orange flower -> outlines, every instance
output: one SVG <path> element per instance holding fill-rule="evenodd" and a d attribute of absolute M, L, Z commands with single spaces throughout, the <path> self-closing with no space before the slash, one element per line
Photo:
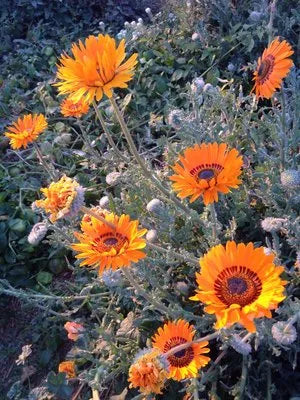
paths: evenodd
<path fill-rule="evenodd" d="M 64 99 L 61 104 L 61 112 L 63 116 L 68 117 L 74 117 L 79 118 L 84 114 L 86 114 L 89 110 L 89 106 L 85 101 L 84 99 L 80 99 L 78 102 L 74 102 L 70 97 L 65 99 Z"/>
<path fill-rule="evenodd" d="M 258 60 L 258 64 L 257 69 L 254 73 L 254 79 L 255 83 L 251 92 L 255 91 L 257 98 L 271 98 L 276 90 L 281 87 L 282 81 L 288 74 L 294 62 L 289 58 L 294 52 L 289 43 L 285 40 L 280 42 L 278 37 L 264 50 L 262 56 Z"/>
<path fill-rule="evenodd" d="M 34 142 L 37 138 L 47 127 L 47 122 L 43 114 L 38 114 L 28 114 L 21 117 L 15 122 L 7 128 L 7 132 L 3 133 L 10 139 L 10 146 L 14 149 L 26 148 L 28 144 Z"/>
<path fill-rule="evenodd" d="M 81 227 L 82 233 L 74 233 L 79 242 L 71 246 L 74 250 L 80 252 L 75 257 L 83 260 L 79 266 L 84 266 L 99 267 L 99 275 L 107 268 L 117 269 L 126 266 L 130 266 L 132 262 L 137 262 L 147 255 L 139 249 L 146 247 L 146 241 L 141 237 L 148 231 L 145 229 L 138 230 L 139 221 L 135 220 L 131 221 L 129 216 L 123 214 L 120 217 L 111 213 L 99 211 L 100 215 L 107 221 L 115 226 L 115 229 L 100 221 L 92 216 L 84 217 L 81 223 Z"/>
<path fill-rule="evenodd" d="M 75 365 L 74 361 L 64 361 L 59 364 L 59 368 L 58 371 L 66 374 L 67 378 L 76 378 Z"/>
<path fill-rule="evenodd" d="M 226 143 L 219 144 L 215 143 L 205 144 L 203 144 L 188 148 L 184 151 L 184 155 L 179 157 L 179 162 L 172 167 L 176 174 L 170 176 L 170 179 L 176 183 L 172 184 L 173 188 L 178 194 L 179 198 L 191 197 L 190 202 L 194 202 L 198 197 L 203 196 L 204 205 L 218 201 L 218 192 L 226 193 L 230 192 L 230 188 L 237 188 L 241 182 L 238 178 L 241 173 L 241 167 L 243 163 L 242 157 L 238 155 L 238 151 L 235 149 L 228 151 Z"/>
<path fill-rule="evenodd" d="M 161 353 L 157 350 L 150 349 L 141 351 L 136 357 L 133 363 L 130 367 L 128 380 L 130 383 L 130 388 L 139 388 L 140 392 L 146 395 L 150 395 L 152 393 L 156 394 L 160 394 L 163 387 L 168 376 L 168 363 L 163 357 Z"/>
<path fill-rule="evenodd" d="M 77 341 L 80 333 L 84 332 L 85 329 L 84 329 L 83 325 L 79 324 L 75 322 L 69 322 L 69 321 L 65 323 L 64 327 L 68 333 L 68 337 L 70 340 Z"/>
<path fill-rule="evenodd" d="M 136 63 L 137 54 L 133 54 L 127 61 L 122 64 L 125 58 L 125 40 L 121 41 L 117 48 L 115 40 L 108 35 L 99 34 L 98 36 L 89 36 L 85 41 L 84 45 L 80 40 L 78 44 L 73 44 L 72 49 L 73 57 L 63 54 L 59 61 L 57 77 L 62 81 L 56 84 L 60 94 L 70 94 L 70 97 L 75 103 L 84 98 L 89 105 L 95 98 L 98 102 L 102 97 L 104 92 L 107 97 L 112 97 L 112 88 L 127 88 L 127 82 L 131 80 L 133 76 Z"/>
<path fill-rule="evenodd" d="M 170 367 L 169 377 L 177 381 L 188 378 L 196 377 L 200 368 L 206 365 L 210 360 L 210 358 L 202 355 L 209 352 L 209 348 L 207 348 L 208 342 L 204 340 L 204 342 L 190 344 L 192 345 L 187 348 L 179 351 L 167 357 Z M 163 328 L 159 328 L 157 332 L 152 339 L 152 343 L 153 347 L 158 349 L 164 353 L 167 352 L 176 346 L 193 341 L 195 333 L 192 325 L 183 320 L 180 319 L 174 322 L 169 322 L 164 325 Z"/>
<path fill-rule="evenodd" d="M 195 295 L 190 299 L 206 303 L 205 312 L 216 315 L 217 321 L 214 328 L 219 329 L 224 327 L 228 327 L 235 323 L 239 323 L 251 332 L 255 332 L 256 328 L 253 319 L 264 317 L 270 318 L 271 314 L 270 310 L 278 308 L 278 303 L 285 299 L 284 290 L 284 286 L 286 282 L 280 279 L 280 275 L 285 268 L 274 265 L 274 254 L 265 255 L 264 247 L 254 248 L 253 243 L 245 244 L 237 244 L 232 241 L 228 241 L 225 246 L 218 245 L 210 249 L 200 260 L 201 272 L 196 274 L 198 288 Z"/>
<path fill-rule="evenodd" d="M 41 191 L 45 196 L 45 199 L 35 201 L 33 205 L 39 208 L 43 208 L 47 212 L 51 214 L 49 218 L 51 222 L 55 222 L 58 219 L 65 217 L 71 217 L 77 214 L 84 203 L 84 188 L 81 187 L 78 182 L 64 175 L 60 180 L 56 182 L 52 182 L 48 188 L 42 188 Z"/>

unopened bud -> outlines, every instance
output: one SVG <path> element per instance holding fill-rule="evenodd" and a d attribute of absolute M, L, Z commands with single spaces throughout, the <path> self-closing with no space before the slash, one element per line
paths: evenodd
<path fill-rule="evenodd" d="M 287 345 L 291 344 L 295 341 L 297 337 L 297 333 L 295 327 L 291 324 L 290 326 L 287 322 L 281 321 L 279 321 L 273 325 L 271 331 L 272 331 L 272 335 L 276 342 L 280 344 Z"/>
<path fill-rule="evenodd" d="M 235 334 L 231 337 L 230 342 L 231 347 L 239 353 L 243 355 L 248 355 L 251 351 L 251 345 L 245 341 L 243 341 L 241 337 L 237 334 Z"/>
<path fill-rule="evenodd" d="M 261 221 L 261 225 L 264 231 L 265 230 L 267 232 L 274 232 L 278 231 L 283 228 L 284 225 L 287 221 L 287 219 L 279 218 L 268 217 Z"/>
<path fill-rule="evenodd" d="M 194 32 L 192 35 L 191 39 L 194 41 L 198 40 L 200 37 L 198 33 Z"/>
<path fill-rule="evenodd" d="M 156 214 L 160 214 L 162 212 L 163 208 L 163 202 L 161 200 L 154 198 L 156 199 L 153 199 L 148 203 L 146 207 L 148 211 Z"/>
<path fill-rule="evenodd" d="M 150 230 L 149 229 L 146 235 L 146 240 L 151 243 L 155 242 L 157 238 L 157 230 L 153 229 Z"/>
<path fill-rule="evenodd" d="M 30 244 L 34 246 L 40 243 L 40 242 L 45 236 L 47 232 L 48 228 L 47 229 L 47 224 L 43 222 L 42 222 L 34 225 L 31 231 L 28 236 L 28 239 L 27 239 Z"/>
<path fill-rule="evenodd" d="M 292 188 L 296 188 L 300 186 L 300 171 L 298 170 L 294 170 L 290 169 L 292 170 L 287 170 L 282 172 L 281 175 L 281 183 L 284 187 L 294 189 Z"/>
<path fill-rule="evenodd" d="M 117 172 L 110 172 L 106 177 L 106 183 L 111 186 L 113 186 L 117 185 L 120 181 L 121 173 Z"/>
<path fill-rule="evenodd" d="M 109 205 L 109 198 L 108 196 L 104 196 L 99 200 L 99 204 L 101 208 L 103 208 L 107 209 Z"/>
<path fill-rule="evenodd" d="M 189 290 L 188 286 L 185 282 L 181 281 L 180 281 L 176 283 L 176 288 L 179 293 L 185 296 L 187 296 L 189 292 Z"/>

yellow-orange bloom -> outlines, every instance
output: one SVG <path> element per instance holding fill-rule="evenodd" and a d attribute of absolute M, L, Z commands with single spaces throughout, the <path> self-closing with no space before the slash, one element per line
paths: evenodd
<path fill-rule="evenodd" d="M 66 374 L 67 378 L 76 378 L 75 365 L 74 361 L 64 361 L 59 364 L 59 368 L 58 371 Z"/>
<path fill-rule="evenodd" d="M 274 254 L 265 255 L 264 247 L 254 248 L 253 243 L 243 244 L 244 243 L 237 244 L 231 240 L 224 245 L 218 245 L 210 249 L 200 260 L 200 273 L 196 274 L 198 288 L 195 295 L 190 299 L 206 303 L 205 312 L 216 315 L 217 321 L 214 328 L 219 329 L 224 327 L 228 327 L 235 323 L 239 323 L 251 332 L 255 332 L 256 328 L 253 319 L 264 317 L 270 318 L 271 314 L 270 310 L 278 308 L 278 303 L 285 299 L 284 290 L 284 286 L 286 282 L 280 279 L 280 275 L 284 269 L 283 267 L 274 265 Z"/>
<path fill-rule="evenodd" d="M 10 146 L 14 149 L 26 148 L 28 144 L 34 142 L 38 138 L 39 134 L 43 132 L 47 127 L 47 122 L 43 114 L 38 114 L 28 114 L 21 117 L 15 122 L 11 126 L 7 127 L 7 131 L 3 134 L 10 139 Z"/>
<path fill-rule="evenodd" d="M 130 367 L 128 380 L 130 383 L 130 388 L 139 388 L 140 392 L 146 395 L 153 394 L 161 394 L 161 391 L 168 377 L 168 362 L 164 358 L 161 352 L 156 349 L 150 349 L 145 351 L 141 351 L 136 357 L 133 363 Z"/>
<path fill-rule="evenodd" d="M 125 58 L 125 40 L 121 41 L 117 48 L 115 40 L 108 35 L 99 34 L 98 36 L 90 36 L 86 39 L 84 45 L 80 40 L 78 44 L 72 44 L 72 51 L 73 57 L 63 54 L 59 61 L 57 76 L 60 81 L 56 84 L 60 94 L 69 94 L 71 99 L 76 102 L 84 98 L 89 105 L 95 98 L 98 102 L 104 94 L 111 98 L 113 88 L 127 88 L 127 82 L 132 79 L 134 72 L 134 68 L 137 62 L 137 54 L 133 54 L 126 62 L 122 63 Z"/>
<path fill-rule="evenodd" d="M 84 329 L 83 325 L 73 322 L 72 322 L 69 321 L 65 323 L 64 327 L 68 333 L 68 337 L 70 340 L 77 341 L 80 333 L 84 332 L 85 329 Z"/>
<path fill-rule="evenodd" d="M 226 193 L 230 192 L 230 188 L 237 188 L 241 182 L 238 178 L 241 173 L 241 167 L 243 162 L 241 157 L 236 149 L 228 150 L 225 143 L 218 144 L 214 143 L 207 144 L 203 144 L 188 148 L 184 152 L 183 156 L 179 156 L 179 162 L 172 167 L 175 173 L 169 178 L 176 183 L 171 184 L 180 198 L 191 197 L 189 202 L 193 202 L 201 196 L 203 196 L 204 205 L 218 201 L 218 192 Z"/>
<path fill-rule="evenodd" d="M 89 106 L 85 101 L 84 99 L 80 99 L 78 102 L 74 102 L 71 98 L 67 98 L 62 101 L 61 106 L 61 112 L 63 116 L 68 117 L 74 117 L 79 118 L 84 114 L 86 114 L 89 110 Z"/>
<path fill-rule="evenodd" d="M 210 361 L 209 357 L 202 355 L 211 351 L 206 347 L 208 344 L 207 340 L 199 343 L 195 343 L 183 350 L 181 350 L 167 357 L 170 367 L 169 378 L 176 380 L 182 380 L 188 378 L 196 377 L 200 368 L 206 365 Z M 152 341 L 153 347 L 159 349 L 162 353 L 166 353 L 176 346 L 193 341 L 195 333 L 194 327 L 184 320 L 180 319 L 174 322 L 167 322 L 163 327 L 158 329 L 157 333 L 153 336 Z"/>
<path fill-rule="evenodd" d="M 130 266 L 132 262 L 137 262 L 147 255 L 139 249 L 146 247 L 146 241 L 142 237 L 148 231 L 145 229 L 138 230 L 139 220 L 131 221 L 129 216 L 124 214 L 120 216 L 110 213 L 99 211 L 101 216 L 109 223 L 114 225 L 115 229 L 104 223 L 92 216 L 84 217 L 81 223 L 81 227 L 82 233 L 74 233 L 79 242 L 71 246 L 75 251 L 80 252 L 75 257 L 83 260 L 79 266 L 88 266 L 98 268 L 99 274 L 109 267 L 115 270 L 122 267 Z"/>
<path fill-rule="evenodd" d="M 52 223 L 59 219 L 65 217 L 71 217 L 77 214 L 84 203 L 84 188 L 81 187 L 78 182 L 64 175 L 60 180 L 56 182 L 52 182 L 48 188 L 42 188 L 41 191 L 44 195 L 45 199 L 38 200 L 34 202 L 34 205 L 39 208 L 43 208 L 47 213 L 51 213 L 49 218 Z"/>
<path fill-rule="evenodd" d="M 258 60 L 257 70 L 254 73 L 254 79 L 255 83 L 252 92 L 255 91 L 257 98 L 271 98 L 276 90 L 281 87 L 282 81 L 288 74 L 294 62 L 289 58 L 294 52 L 290 44 L 285 40 L 281 41 L 277 37 L 264 51 L 262 55 Z"/>

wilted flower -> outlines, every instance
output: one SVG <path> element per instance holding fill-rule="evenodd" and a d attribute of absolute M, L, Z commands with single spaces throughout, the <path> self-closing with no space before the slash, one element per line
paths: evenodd
<path fill-rule="evenodd" d="M 63 361 L 65 362 L 61 362 L 59 365 L 58 371 L 61 373 L 65 373 L 68 379 L 69 378 L 74 378 L 76 377 L 75 366 L 75 362 L 73 361 Z"/>
<path fill-rule="evenodd" d="M 26 360 L 30 355 L 32 353 L 31 344 L 29 345 L 22 346 L 22 353 L 21 353 L 16 361 L 16 364 L 19 365 L 24 365 Z"/>
<path fill-rule="evenodd" d="M 278 231 L 283 228 L 284 225 L 287 221 L 287 219 L 279 218 L 268 217 L 261 221 L 261 225 L 264 231 L 265 230 L 267 232 L 274 232 Z"/>
<path fill-rule="evenodd" d="M 42 188 L 41 191 L 44 195 L 46 199 L 34 201 L 37 208 L 43 208 L 46 212 L 50 213 L 49 221 L 54 222 L 61 218 L 68 217 L 72 217 L 77 214 L 84 203 L 84 193 L 85 189 L 81 186 L 74 180 L 64 175 L 60 180 L 56 182 L 52 182 L 48 188 Z"/>
<path fill-rule="evenodd" d="M 286 170 L 282 172 L 280 177 L 281 179 L 281 183 L 284 187 L 293 189 L 299 187 L 300 185 L 300 170 L 294 170 L 290 169 L 292 170 Z"/>
<path fill-rule="evenodd" d="M 148 203 L 146 207 L 148 211 L 153 213 L 156 214 L 160 214 L 163 210 L 163 202 L 161 200 L 154 198 L 156 199 L 153 199 Z"/>
<path fill-rule="evenodd" d="M 271 329 L 273 338 L 275 339 L 277 343 L 285 345 L 288 345 L 292 343 L 296 340 L 297 336 L 297 332 L 295 328 L 292 324 L 288 324 L 288 322 L 280 321 L 274 324 Z"/>
<path fill-rule="evenodd" d="M 41 222 L 36 224 L 35 224 L 32 229 L 27 238 L 28 242 L 32 245 L 36 245 L 40 243 L 40 242 L 45 236 L 48 230 L 47 225 L 45 222 Z"/>
<path fill-rule="evenodd" d="M 200 93 L 203 89 L 205 85 L 205 83 L 202 77 L 199 77 L 194 79 L 191 85 L 192 93 L 196 94 Z"/>
<path fill-rule="evenodd" d="M 84 326 L 75 322 L 69 321 L 65 323 L 64 327 L 68 333 L 68 337 L 70 340 L 77 341 L 80 334 L 84 332 L 85 330 Z"/>
<path fill-rule="evenodd" d="M 162 354 L 159 350 L 155 349 L 146 349 L 139 352 L 136 356 L 129 370 L 128 382 L 130 382 L 130 388 L 138 388 L 140 392 L 146 395 L 153 394 L 160 394 L 168 377 L 168 362 L 164 358 Z"/>
<path fill-rule="evenodd" d="M 230 339 L 230 343 L 231 347 L 239 353 L 246 356 L 246 355 L 250 354 L 251 350 L 251 345 L 245 341 L 237 334 L 233 334 L 233 335 Z"/>
<path fill-rule="evenodd" d="M 16 150 L 22 148 L 27 148 L 27 144 L 34 142 L 42 132 L 46 129 L 48 125 L 44 115 L 40 114 L 29 114 L 17 119 L 12 125 L 7 127 L 7 131 L 3 134 L 10 139 L 10 144 L 12 148 Z"/>
<path fill-rule="evenodd" d="M 168 117 L 168 121 L 169 125 L 170 125 L 175 129 L 180 129 L 182 125 L 183 114 L 181 110 L 172 110 L 169 115 Z"/>
<path fill-rule="evenodd" d="M 157 230 L 153 229 L 150 230 L 149 229 L 146 235 L 146 240 L 151 243 L 155 242 L 157 238 Z"/>
<path fill-rule="evenodd" d="M 117 172 L 110 172 L 106 177 L 106 183 L 111 186 L 113 186 L 117 185 L 120 181 L 121 173 Z"/>

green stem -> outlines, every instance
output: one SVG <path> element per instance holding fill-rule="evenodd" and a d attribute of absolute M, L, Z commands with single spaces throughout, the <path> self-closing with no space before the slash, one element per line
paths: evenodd
<path fill-rule="evenodd" d="M 49 175 L 53 181 L 56 181 L 57 177 L 56 176 L 51 170 L 51 168 L 45 160 L 41 151 L 37 143 L 35 142 L 33 142 L 33 145 L 37 154 L 37 156 L 40 162 L 43 166 L 45 170 Z"/>
<path fill-rule="evenodd" d="M 192 256 L 188 256 L 190 257 L 188 258 L 180 254 L 175 252 L 172 250 L 168 250 L 161 247 L 153 244 L 149 242 L 147 242 L 147 246 L 154 250 L 155 250 L 164 254 L 168 254 L 174 256 L 172 257 L 176 258 L 185 262 L 194 264 L 195 266 L 199 266 L 199 259 L 196 258 Z"/>
<path fill-rule="evenodd" d="M 156 308 L 158 310 L 163 314 L 171 315 L 170 314 L 170 310 L 164 305 L 158 302 L 149 295 L 139 284 L 136 279 L 131 273 L 129 269 L 130 268 L 124 267 L 122 270 L 126 278 L 135 290 L 151 304 L 153 304 Z"/>
<path fill-rule="evenodd" d="M 282 116 L 281 120 L 282 122 L 281 143 L 280 152 L 281 166 L 281 170 L 284 170 L 285 166 L 285 153 L 287 146 L 287 139 L 286 134 L 287 136 L 286 127 L 286 108 L 284 90 L 282 85 L 281 91 L 282 95 Z"/>
<path fill-rule="evenodd" d="M 300 320 L 300 312 L 297 312 L 288 322 L 284 330 L 284 332 L 287 332 L 290 328 L 298 319 L 299 318 Z"/>
<path fill-rule="evenodd" d="M 93 106 L 98 119 L 100 123 L 108 141 L 110 145 L 116 154 L 121 159 L 126 162 L 128 161 L 122 154 L 118 149 L 108 129 L 100 111 L 99 110 L 95 101 L 94 99 L 93 102 Z"/>
<path fill-rule="evenodd" d="M 193 378 L 192 380 L 194 384 L 195 387 L 193 393 L 193 399 L 195 400 L 199 400 L 198 384 L 198 382 L 197 378 Z"/>
<path fill-rule="evenodd" d="M 137 162 L 141 168 L 146 178 L 152 181 L 152 182 L 157 188 L 159 190 L 169 199 L 175 203 L 177 207 L 178 207 L 183 211 L 190 216 L 190 210 L 183 205 L 177 198 L 171 195 L 169 190 L 164 187 L 161 183 L 148 169 L 144 162 L 140 156 L 126 124 L 122 114 L 113 96 L 110 101 L 118 120 L 121 127 L 122 131 L 129 146 L 131 152 Z"/>
<path fill-rule="evenodd" d="M 271 369 L 269 364 L 268 362 L 267 367 L 267 396 L 266 400 L 272 400 L 271 386 L 272 382 Z"/>
<path fill-rule="evenodd" d="M 268 34 L 268 44 L 270 44 L 273 38 L 273 24 L 276 7 L 276 4 L 277 0 L 273 0 L 271 4 L 270 5 L 270 15 L 269 22 L 267 26 Z"/>
<path fill-rule="evenodd" d="M 77 125 L 78 125 L 81 132 L 83 138 L 91 154 L 92 155 L 97 159 L 98 159 L 100 155 L 99 155 L 98 151 L 97 151 L 93 148 L 88 136 L 83 128 L 80 120 L 78 118 L 77 120 Z"/>
<path fill-rule="evenodd" d="M 244 393 L 246 385 L 247 378 L 248 372 L 248 357 L 244 355 L 243 357 L 242 370 L 240 385 L 239 391 L 238 400 L 242 400 L 244 397 Z"/>
<path fill-rule="evenodd" d="M 90 209 L 84 206 L 82 206 L 80 210 L 84 213 L 89 215 L 92 216 L 97 219 L 111 228 L 111 229 L 116 230 L 116 226 L 112 223 L 108 221 L 103 217 L 94 212 Z"/>
<path fill-rule="evenodd" d="M 217 227 L 218 221 L 216 212 L 215 208 L 214 203 L 211 203 L 209 206 L 211 218 L 212 220 L 212 232 L 213 242 L 216 242 L 217 240 Z"/>

